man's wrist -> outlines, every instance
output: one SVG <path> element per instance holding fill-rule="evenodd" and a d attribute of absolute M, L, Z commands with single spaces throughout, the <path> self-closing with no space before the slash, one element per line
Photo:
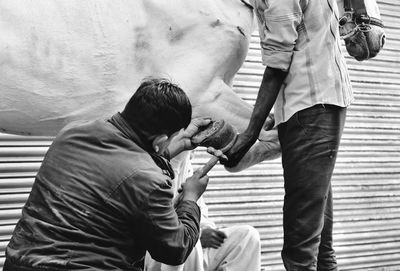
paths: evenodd
<path fill-rule="evenodd" d="M 243 137 L 245 137 L 246 141 L 251 145 L 255 143 L 258 138 L 259 133 L 254 133 L 254 129 L 246 129 L 243 133 Z"/>
<path fill-rule="evenodd" d="M 196 202 L 197 204 L 197 202 L 199 198 L 199 197 L 196 193 L 186 192 L 182 192 L 184 193 L 182 197 L 182 201 L 183 200 L 187 201 L 185 200 Z"/>
<path fill-rule="evenodd" d="M 182 135 L 182 131 L 180 131 L 171 141 L 168 147 L 167 147 L 170 158 L 172 158 L 179 154 L 180 153 L 185 150 L 184 138 Z"/>
<path fill-rule="evenodd" d="M 169 159 L 173 158 L 183 151 L 183 148 L 180 146 L 176 145 L 172 146 L 170 145 L 167 149 L 169 157 L 171 158 Z"/>

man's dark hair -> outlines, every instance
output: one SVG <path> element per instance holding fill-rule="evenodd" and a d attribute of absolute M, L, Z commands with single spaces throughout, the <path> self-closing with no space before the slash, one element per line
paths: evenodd
<path fill-rule="evenodd" d="M 169 136 L 182 128 L 186 128 L 190 124 L 192 113 L 192 108 L 188 97 L 180 87 L 168 80 L 163 78 L 146 78 L 141 84 L 130 100 L 121 114 L 130 125 L 153 135 L 158 134 L 165 134 Z"/>

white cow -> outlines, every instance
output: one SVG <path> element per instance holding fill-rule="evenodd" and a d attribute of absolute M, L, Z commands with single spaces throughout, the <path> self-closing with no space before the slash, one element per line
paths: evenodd
<path fill-rule="evenodd" d="M 38 1 L 16 0 L 0 0 L 0 132 L 30 135 L 54 135 L 66 124 L 75 120 L 105 118 L 122 109 L 145 76 L 160 76 L 170 78 L 184 89 L 192 102 L 194 117 L 210 116 L 216 119 L 223 119 L 235 126 L 239 132 L 245 130 L 253 108 L 234 93 L 231 86 L 233 78 L 245 59 L 254 25 L 253 11 L 249 5 L 239 0 L 84 0 L 44 0 Z M 260 139 L 251 150 L 253 163 L 275 157 L 279 147 L 275 131 L 261 131 Z"/>

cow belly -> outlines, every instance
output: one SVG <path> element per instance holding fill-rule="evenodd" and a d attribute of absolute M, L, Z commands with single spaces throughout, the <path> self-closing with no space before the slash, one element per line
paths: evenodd
<path fill-rule="evenodd" d="M 112 5 L 105 1 L 95 1 L 45 0 L 33 3 L 20 0 L 5 0 L 0 3 L 2 14 L 0 18 L 0 96 L 0 131 L 11 133 L 39 135 L 53 135 L 68 122 L 81 119 L 92 119 L 103 118 L 121 110 L 145 76 L 161 76 L 169 78 L 183 87 L 194 105 L 195 115 L 200 115 L 195 110 L 203 105 L 196 101 L 210 102 L 209 97 L 217 94 L 220 90 L 212 88 L 215 81 L 220 81 L 227 87 L 243 62 L 252 28 L 252 12 L 242 2 L 178 0 L 173 0 L 174 4 L 156 0 L 129 1 L 119 0 L 113 1 Z M 215 118 L 231 117 L 232 112 L 225 112 Z M 249 106 L 243 101 L 238 102 L 247 111 Z"/>

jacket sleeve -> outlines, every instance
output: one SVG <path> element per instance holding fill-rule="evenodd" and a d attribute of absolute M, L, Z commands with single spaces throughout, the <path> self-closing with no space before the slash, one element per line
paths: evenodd
<path fill-rule="evenodd" d="M 165 185 L 161 185 L 154 190 L 149 197 L 144 211 L 146 219 L 145 223 L 146 231 L 146 247 L 152 258 L 160 262 L 171 265 L 178 265 L 184 263 L 198 240 L 199 236 L 200 209 L 196 203 L 192 201 L 181 201 L 174 210 L 172 199 L 173 199 L 173 192 L 171 187 L 165 183 Z"/>

